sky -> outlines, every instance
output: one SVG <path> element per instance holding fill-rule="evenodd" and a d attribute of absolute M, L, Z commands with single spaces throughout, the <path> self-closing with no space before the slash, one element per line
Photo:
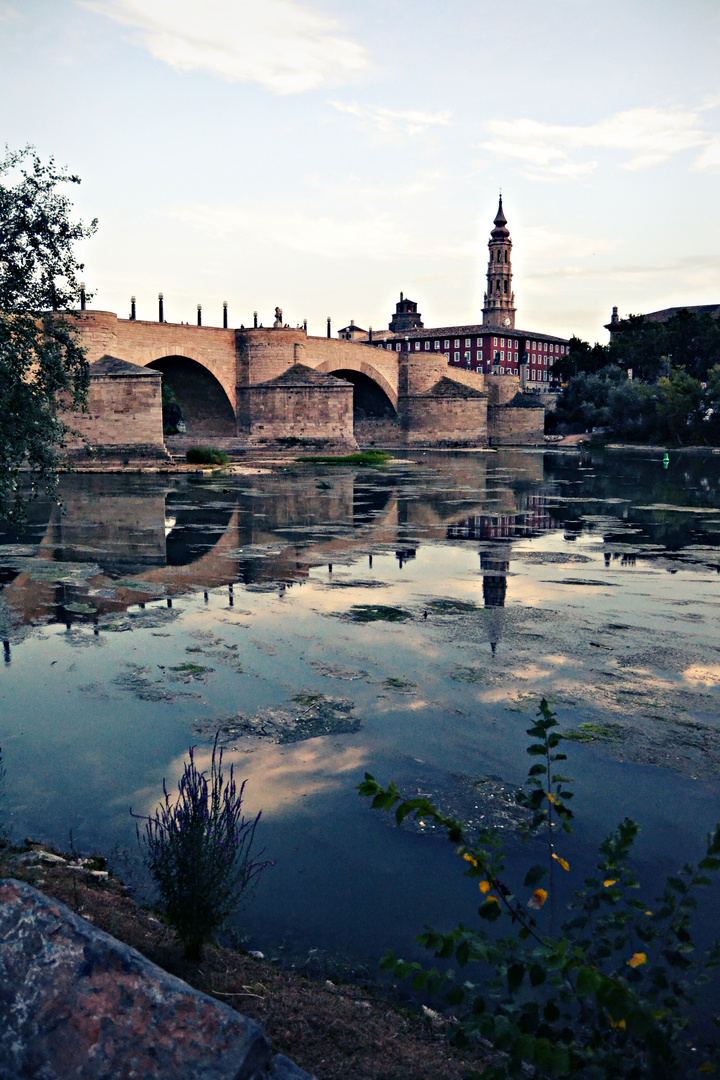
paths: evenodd
<path fill-rule="evenodd" d="M 500 190 L 512 238 L 517 328 L 604 342 L 613 304 L 623 315 L 685 304 L 720 303 L 720 4 L 713 0 L 392 0 L 0 0 L 0 142 L 14 151 L 29 143 L 82 177 L 82 185 L 68 189 L 79 217 L 99 220 L 98 233 L 79 248 L 93 307 L 127 316 L 133 293 L 139 318 L 157 318 L 157 293 L 163 291 L 167 320 L 195 322 L 198 302 L 207 325 L 220 325 L 226 299 L 231 327 L 251 323 L 254 309 L 268 326 L 278 305 L 292 326 L 307 320 L 309 333 L 324 334 L 328 315 L 335 331 L 350 322 L 385 329 L 401 292 L 416 301 L 426 327 L 481 322 L 488 242 Z"/>

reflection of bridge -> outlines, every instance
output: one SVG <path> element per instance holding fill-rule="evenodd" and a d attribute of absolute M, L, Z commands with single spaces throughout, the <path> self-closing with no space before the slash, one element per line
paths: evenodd
<path fill-rule="evenodd" d="M 147 376 L 158 370 L 179 408 L 189 438 L 238 439 L 246 445 L 310 442 L 354 446 L 356 436 L 364 443 L 405 443 L 427 446 L 449 444 L 484 446 L 495 437 L 507 443 L 517 428 L 516 443 L 541 441 L 543 407 L 521 409 L 508 405 L 520 387 L 517 379 L 449 368 L 443 354 L 378 350 L 359 342 L 308 336 L 303 329 L 226 329 L 123 319 L 110 312 L 83 311 L 78 322 L 96 386 L 89 417 L 81 417 L 76 426 L 96 445 L 162 442 L 162 431 L 157 432 L 159 385 Z M 493 410 L 504 409 L 502 417 L 494 417 Z"/>

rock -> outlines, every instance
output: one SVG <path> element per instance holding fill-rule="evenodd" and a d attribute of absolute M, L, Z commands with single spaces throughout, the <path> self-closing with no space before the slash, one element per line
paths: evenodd
<path fill-rule="evenodd" d="M 273 1057 L 262 1029 L 252 1021 L 159 968 L 135 950 L 89 924 L 63 904 L 16 880 L 0 880 L 0 1080 L 112 1080 L 176 1080 L 181 1076 L 197 1080 L 313 1080 L 281 1054 Z"/>
<path fill-rule="evenodd" d="M 271 1069 L 269 1075 L 268 1080 L 315 1080 L 317 1079 L 301 1069 L 289 1059 L 283 1055 L 278 1054 L 272 1059 Z"/>
<path fill-rule="evenodd" d="M 262 951 L 256 950 L 250 950 L 248 954 L 249 956 L 259 960 L 265 960 L 265 955 Z"/>

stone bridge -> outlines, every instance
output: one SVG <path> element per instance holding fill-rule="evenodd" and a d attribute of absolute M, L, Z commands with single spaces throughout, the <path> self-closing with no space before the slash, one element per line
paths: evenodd
<path fill-rule="evenodd" d="M 156 443 L 160 379 L 147 377 L 158 371 L 178 405 L 188 439 L 237 440 L 249 446 L 307 444 L 342 446 L 377 445 L 488 445 L 488 406 L 503 406 L 518 392 L 518 380 L 510 376 L 493 377 L 449 367 L 441 354 L 399 353 L 341 339 L 308 336 L 303 329 L 280 328 L 230 329 L 118 318 L 113 312 L 85 311 L 79 314 L 79 327 L 93 376 L 89 414 L 76 426 L 95 445 L 121 445 L 126 435 L 130 443 Z"/>

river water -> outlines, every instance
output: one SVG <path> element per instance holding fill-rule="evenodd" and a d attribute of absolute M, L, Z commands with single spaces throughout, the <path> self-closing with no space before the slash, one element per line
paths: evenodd
<path fill-rule="evenodd" d="M 264 811 L 258 835 L 272 861 L 237 925 L 250 947 L 298 963 L 329 954 L 371 965 L 388 946 L 414 956 L 413 938 L 426 921 L 442 929 L 474 917 L 479 898 L 446 841 L 426 825 L 398 830 L 355 792 L 366 770 L 473 822 L 499 825 L 507 835 L 511 871 L 538 855 L 520 848 L 513 792 L 528 772 L 526 729 L 544 695 L 571 736 L 567 772 L 575 778 L 575 832 L 562 843 L 572 867 L 566 887 L 579 885 L 599 841 L 626 815 L 643 823 L 637 864 L 654 889 L 664 871 L 699 856 L 705 834 L 719 820 L 720 572 L 720 456 L 674 455 L 665 469 L 661 453 L 534 452 L 414 453 L 381 469 L 275 463 L 209 476 L 197 474 L 75 475 L 61 481 L 62 508 L 38 501 L 23 526 L 0 535 L 0 626 L 5 658 L 0 668 L 0 738 L 6 770 L 2 815 L 14 834 L 108 854 L 143 889 L 130 809 L 149 814 L 162 794 L 163 777 L 172 791 L 191 744 L 205 765 L 216 731 L 246 790 L 247 811 Z"/>

